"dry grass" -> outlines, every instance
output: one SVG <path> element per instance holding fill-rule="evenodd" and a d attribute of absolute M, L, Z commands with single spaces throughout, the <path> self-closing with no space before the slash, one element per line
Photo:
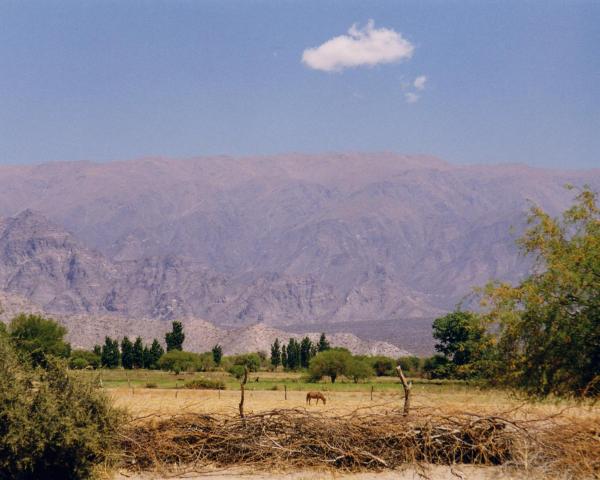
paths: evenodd
<path fill-rule="evenodd" d="M 579 404 L 567 401 L 525 403 L 501 390 L 485 390 L 457 388 L 446 388 L 438 392 L 416 384 L 413 388 L 413 406 L 418 408 L 422 407 L 435 408 L 444 413 L 449 414 L 468 411 L 480 414 L 488 414 L 520 408 L 514 413 L 521 418 L 550 416 L 560 412 L 571 418 L 600 418 L 600 408 L 591 404 Z M 160 415 L 167 416 L 184 413 L 223 414 L 236 414 L 238 406 L 240 391 L 230 390 L 219 391 L 209 390 L 119 388 L 107 390 L 118 406 L 124 407 L 135 417 L 151 415 Z M 334 391 L 324 392 L 327 399 L 327 406 L 313 406 L 307 408 L 329 415 L 341 415 L 349 413 L 359 408 L 369 407 L 376 411 L 382 411 L 401 406 L 403 400 L 402 391 L 398 390 L 375 391 L 371 401 L 370 391 Z M 283 390 L 271 391 L 247 391 L 245 411 L 249 413 L 257 413 L 272 410 L 305 407 L 306 391 L 287 391 L 287 401 Z"/>

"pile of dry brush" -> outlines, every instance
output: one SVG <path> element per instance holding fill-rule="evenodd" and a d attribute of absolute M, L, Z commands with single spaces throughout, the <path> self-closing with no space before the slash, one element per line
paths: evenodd
<path fill-rule="evenodd" d="M 593 478 L 600 475 L 600 422 L 587 420 L 563 422 L 559 416 L 533 420 L 516 420 L 501 416 L 483 416 L 472 414 L 447 415 L 418 409 L 407 417 L 397 410 L 378 413 L 360 410 L 348 415 L 332 417 L 299 409 L 286 409 L 253 414 L 242 418 L 224 415 L 185 415 L 153 420 L 145 419 L 132 422 L 122 434 L 123 466 L 140 470 L 183 468 L 189 471 L 200 471 L 208 466 L 217 467 L 243 466 L 263 469 L 329 467 L 351 471 L 371 469 L 378 470 L 400 467 L 407 464 L 468 464 L 512 466 L 527 469 L 542 469 L 555 475 L 562 474 L 574 478 Z"/>

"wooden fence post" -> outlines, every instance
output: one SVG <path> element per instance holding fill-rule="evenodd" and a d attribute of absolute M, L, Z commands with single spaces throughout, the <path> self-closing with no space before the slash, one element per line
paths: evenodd
<path fill-rule="evenodd" d="M 407 382 L 406 378 L 403 373 L 402 369 L 399 364 L 396 369 L 398 375 L 402 384 L 404 391 L 404 402 L 403 415 L 406 416 L 409 414 L 410 406 L 410 398 L 412 383 Z"/>
<path fill-rule="evenodd" d="M 239 406 L 240 417 L 244 420 L 244 403 L 245 385 L 247 381 L 248 373 L 248 369 L 245 365 L 244 368 L 244 375 L 241 381 L 240 382 L 241 392 L 241 396 Z"/>
<path fill-rule="evenodd" d="M 284 399 L 287 400 L 287 386 L 288 385 L 284 384 Z"/>

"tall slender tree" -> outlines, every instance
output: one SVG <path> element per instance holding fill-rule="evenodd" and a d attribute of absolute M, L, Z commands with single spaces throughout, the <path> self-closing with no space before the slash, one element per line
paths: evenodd
<path fill-rule="evenodd" d="M 318 352 L 322 352 L 327 350 L 331 348 L 330 344 L 326 337 L 325 333 L 322 333 L 319 340 L 318 345 L 317 343 Z"/>
<path fill-rule="evenodd" d="M 309 337 L 304 337 L 300 344 L 300 366 L 303 368 L 308 368 L 311 357 L 311 352 L 313 344 Z"/>
<path fill-rule="evenodd" d="M 288 362 L 287 352 L 287 348 L 285 344 L 283 344 L 281 348 L 281 363 L 284 368 L 287 368 Z"/>
<path fill-rule="evenodd" d="M 172 331 L 167 333 L 165 336 L 165 339 L 167 347 L 167 351 L 178 350 L 183 351 L 183 343 L 185 339 L 185 335 L 183 331 L 182 323 L 178 321 L 174 321 L 172 324 Z"/>
<path fill-rule="evenodd" d="M 215 365 L 219 366 L 221 363 L 222 358 L 223 354 L 222 346 L 220 344 L 216 344 L 212 349 L 212 354 Z"/>
<path fill-rule="evenodd" d="M 121 342 L 121 361 L 123 368 L 128 369 L 132 369 L 134 365 L 133 360 L 133 345 L 126 335 Z"/>
<path fill-rule="evenodd" d="M 144 368 L 144 354 L 143 352 L 144 348 L 143 343 L 141 337 L 138 336 L 135 341 L 133 345 L 133 350 L 132 354 L 133 360 L 133 368 Z"/>
<path fill-rule="evenodd" d="M 278 338 L 276 338 L 274 342 L 271 346 L 271 363 L 276 369 L 281 363 L 281 350 L 280 343 Z"/>

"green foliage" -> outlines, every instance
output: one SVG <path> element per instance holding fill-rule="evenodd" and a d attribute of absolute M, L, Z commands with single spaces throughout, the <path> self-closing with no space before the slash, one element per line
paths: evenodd
<path fill-rule="evenodd" d="M 144 348 L 143 343 L 141 337 L 138 336 L 135 341 L 133 345 L 132 354 L 132 364 L 133 368 L 144 368 Z"/>
<path fill-rule="evenodd" d="M 369 361 L 368 360 L 356 357 L 352 357 L 350 361 L 345 375 L 351 378 L 355 382 L 353 383 L 357 383 L 361 380 L 364 380 L 369 378 L 373 375 L 374 371 Z"/>
<path fill-rule="evenodd" d="M 271 346 L 271 363 L 273 367 L 277 368 L 281 363 L 281 348 L 280 343 L 278 338 L 276 338 L 274 342 Z"/>
<path fill-rule="evenodd" d="M 454 373 L 454 365 L 443 355 L 438 354 L 425 359 L 424 365 L 423 369 L 426 377 L 430 379 L 445 379 L 453 377 Z"/>
<path fill-rule="evenodd" d="M 223 355 L 223 351 L 221 345 L 217 344 L 212 348 L 212 354 L 215 365 L 219 366 L 221 363 Z"/>
<path fill-rule="evenodd" d="M 479 316 L 471 312 L 457 310 L 437 319 L 433 323 L 433 337 L 439 342 L 434 346 L 448 361 L 444 369 L 449 378 L 453 377 L 463 379 L 479 376 L 480 372 L 479 361 L 484 358 L 490 345 L 490 336 L 486 334 L 485 327 Z M 443 370 L 438 370 L 437 375 L 441 375 Z"/>
<path fill-rule="evenodd" d="M 121 342 L 121 363 L 124 369 L 133 369 L 133 345 L 126 335 Z"/>
<path fill-rule="evenodd" d="M 261 361 L 260 356 L 256 353 L 247 353 L 249 354 L 244 354 L 233 356 L 231 358 L 233 365 L 243 366 L 247 367 L 249 372 L 257 372 L 261 365 Z"/>
<path fill-rule="evenodd" d="M 311 357 L 312 357 L 313 347 L 312 341 L 308 337 L 304 337 L 300 344 L 300 366 L 303 368 L 308 368 Z"/>
<path fill-rule="evenodd" d="M 198 354 L 190 352 L 185 352 L 177 350 L 172 350 L 161 356 L 158 363 L 160 369 L 177 373 L 184 372 L 205 371 L 211 369 L 214 365 L 211 352 L 207 352 L 202 354 Z"/>
<path fill-rule="evenodd" d="M 67 332 L 65 328 L 53 320 L 37 315 L 31 315 L 21 314 L 11 320 L 8 331 L 13 343 L 18 350 L 27 354 L 33 365 L 38 365 L 44 362 L 44 358 L 48 355 L 65 358 L 69 357 L 70 349 L 69 344 L 64 341 L 64 337 Z"/>
<path fill-rule="evenodd" d="M 286 349 L 287 357 L 286 355 L 287 361 L 284 367 L 290 370 L 297 370 L 301 365 L 301 359 L 300 344 L 294 338 L 290 338 Z"/>
<path fill-rule="evenodd" d="M 384 356 L 372 356 L 371 359 L 371 365 L 375 372 L 376 376 L 380 377 L 383 376 L 388 376 L 395 375 L 395 371 L 396 363 L 392 358 Z"/>
<path fill-rule="evenodd" d="M 103 392 L 96 389 L 91 381 L 76 380 L 67 375 L 65 361 L 49 356 L 44 360 L 45 367 L 35 370 L 27 363 L 22 363 L 5 337 L 0 339 L 0 479 L 87 479 L 92 477 L 96 466 L 107 461 L 115 449 L 117 429 L 123 418 L 121 413 L 113 409 L 108 399 Z"/>
<path fill-rule="evenodd" d="M 243 365 L 236 364 L 232 364 L 228 369 L 228 373 L 232 375 L 234 377 L 239 380 L 240 379 L 244 376 L 245 370 Z"/>
<path fill-rule="evenodd" d="M 89 367 L 95 369 L 100 367 L 100 357 L 93 352 L 85 350 L 72 350 L 69 360 L 69 367 L 73 369 L 83 369 Z"/>
<path fill-rule="evenodd" d="M 535 205 L 530 211 L 529 227 L 519 242 L 523 251 L 536 259 L 535 272 L 516 286 L 497 283 L 488 285 L 484 292 L 482 303 L 486 310 L 485 320 L 497 326 L 497 346 L 494 356 L 487 359 L 491 377 L 503 384 L 521 389 L 531 395 L 544 396 L 551 394 L 562 396 L 600 396 L 600 209 L 597 202 L 597 194 L 585 187 L 577 197 L 576 203 L 559 218 L 554 218 Z"/>
<path fill-rule="evenodd" d="M 150 348 L 148 357 L 145 361 L 145 367 L 151 369 L 158 369 L 159 367 L 158 363 L 160 358 L 165 354 L 164 349 L 160 344 L 157 339 L 154 339 L 152 344 Z"/>
<path fill-rule="evenodd" d="M 107 368 L 118 368 L 120 361 L 120 354 L 118 341 L 116 339 L 114 340 L 107 336 L 104 344 L 101 351 L 101 363 L 102 367 Z"/>
<path fill-rule="evenodd" d="M 396 361 L 397 365 L 400 365 L 403 371 L 406 375 L 411 377 L 420 376 L 422 373 L 424 362 L 422 359 L 416 356 L 404 356 L 406 357 L 401 357 Z"/>
<path fill-rule="evenodd" d="M 322 333 L 318 342 L 317 347 L 318 352 L 322 352 L 327 350 L 331 348 L 330 344 L 327 339 L 325 333 Z"/>
<path fill-rule="evenodd" d="M 348 371 L 352 358 L 351 354 L 348 350 L 335 348 L 337 349 L 328 349 L 317 354 L 310 362 L 309 369 L 309 373 L 311 380 L 316 380 L 320 379 L 324 376 L 329 376 L 332 382 L 335 383 L 337 377 L 341 375 L 346 375 Z"/>
<path fill-rule="evenodd" d="M 184 387 L 188 389 L 217 389 L 222 390 L 226 388 L 225 384 L 222 380 L 205 378 L 198 378 L 185 383 Z"/>
<path fill-rule="evenodd" d="M 172 324 L 172 331 L 167 333 L 165 336 L 165 340 L 167 347 L 167 352 L 174 350 L 183 351 L 183 343 L 185 339 L 185 335 L 183 331 L 182 323 L 178 321 L 174 321 Z"/>
<path fill-rule="evenodd" d="M 281 346 L 281 363 L 284 368 L 288 367 L 287 366 L 288 359 L 287 352 L 287 348 L 285 344 Z"/>

